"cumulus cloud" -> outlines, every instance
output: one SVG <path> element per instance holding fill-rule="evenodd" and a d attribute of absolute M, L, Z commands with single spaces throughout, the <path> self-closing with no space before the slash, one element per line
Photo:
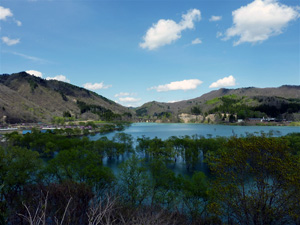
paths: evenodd
<path fill-rule="evenodd" d="M 213 16 L 215 15 L 211 16 L 212 17 L 208 20 L 211 22 L 220 21 L 222 18 L 222 16 Z"/>
<path fill-rule="evenodd" d="M 56 75 L 58 76 L 51 77 L 47 77 L 44 79 L 49 80 L 56 80 L 66 82 L 70 83 L 68 82 L 70 82 L 69 78 L 68 80 L 67 77 L 63 75 Z M 27 73 L 34 76 L 42 78 L 43 76 L 42 72 L 34 70 L 27 70 L 26 73 Z"/>
<path fill-rule="evenodd" d="M 195 89 L 204 82 L 200 81 L 202 80 L 195 79 L 191 79 L 189 80 L 177 81 L 169 83 L 170 84 L 161 85 L 149 88 L 148 90 L 155 90 L 158 92 L 172 91 L 177 90 L 183 90 L 185 91 Z"/>
<path fill-rule="evenodd" d="M 69 78 L 68 80 L 66 76 L 62 75 L 56 75 L 58 76 L 50 77 L 46 77 L 46 80 L 56 80 L 65 82 L 70 83 L 70 82 Z"/>
<path fill-rule="evenodd" d="M 0 7 L 0 20 L 6 20 L 7 17 L 12 17 L 13 15 L 9 8 L 5 8 L 1 6 Z"/>
<path fill-rule="evenodd" d="M 255 0 L 255 1 L 232 12 L 233 20 L 233 26 L 226 30 L 224 41 L 236 36 L 240 39 L 234 42 L 235 46 L 245 42 L 255 43 L 264 41 L 268 39 L 269 37 L 281 34 L 283 30 L 288 24 L 290 22 L 297 19 L 300 15 L 298 9 L 280 3 L 275 0 Z"/>
<path fill-rule="evenodd" d="M 9 17 L 13 17 L 13 14 L 9 8 L 5 8 L 1 6 L 0 7 L 0 20 L 4 20 L 4 21 Z M 13 18 L 13 21 L 18 25 L 16 26 L 21 26 L 22 24 L 22 22 Z"/>
<path fill-rule="evenodd" d="M 34 76 L 42 78 L 43 74 L 39 71 L 33 70 L 27 70 L 26 73 L 27 73 Z"/>
<path fill-rule="evenodd" d="M 192 43 L 193 45 L 197 44 L 201 44 L 203 42 L 198 38 L 196 38 L 196 39 L 192 41 Z"/>
<path fill-rule="evenodd" d="M 125 103 L 135 103 L 141 100 L 140 98 L 128 97 L 123 97 L 119 98 L 119 101 Z"/>
<path fill-rule="evenodd" d="M 83 87 L 90 90 L 94 90 L 107 89 L 111 87 L 113 85 L 104 85 L 104 83 L 102 82 L 100 83 L 93 83 L 95 84 L 89 83 L 83 84 Z"/>
<path fill-rule="evenodd" d="M 235 86 L 236 84 L 236 82 L 235 78 L 231 75 L 227 77 L 225 77 L 223 78 L 218 80 L 218 81 L 212 83 L 209 87 L 210 88 L 215 88 L 226 87 Z"/>
<path fill-rule="evenodd" d="M 2 42 L 9 46 L 15 45 L 19 43 L 20 43 L 20 39 L 11 39 L 8 37 L 2 37 Z"/>
<path fill-rule="evenodd" d="M 181 32 L 184 30 L 189 29 L 193 29 L 194 27 L 194 23 L 195 21 L 199 21 L 201 18 L 201 14 L 200 10 L 196 9 L 192 9 L 187 12 L 187 13 L 182 15 L 182 20 L 178 23 L 172 20 L 168 19 L 169 20 L 161 19 L 157 22 L 158 23 L 152 25 L 152 27 L 147 30 L 146 34 L 143 38 L 144 42 L 140 43 L 140 47 L 146 49 L 153 50 L 165 45 L 170 44 L 180 38 L 181 38 Z"/>

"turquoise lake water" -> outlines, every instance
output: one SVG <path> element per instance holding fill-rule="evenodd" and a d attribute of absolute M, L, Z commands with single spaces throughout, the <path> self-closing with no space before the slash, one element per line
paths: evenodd
<path fill-rule="evenodd" d="M 123 132 L 131 135 L 135 138 L 144 136 L 152 138 L 157 137 L 165 140 L 166 139 L 172 136 L 181 136 L 190 135 L 188 136 L 197 135 L 201 135 L 207 137 L 213 137 L 222 136 L 229 137 L 235 135 L 239 136 L 244 135 L 248 133 L 258 134 L 262 131 L 266 133 L 273 132 L 275 137 L 278 136 L 283 136 L 289 133 L 300 132 L 300 127 L 284 126 L 241 126 L 219 125 L 197 124 L 167 123 L 169 124 L 151 123 L 133 123 L 130 127 L 126 128 Z M 113 132 L 105 135 L 98 134 L 89 138 L 92 140 L 96 140 L 103 136 L 111 138 L 118 132 Z"/>
<path fill-rule="evenodd" d="M 137 138 L 144 136 L 151 138 L 157 137 L 164 140 L 172 136 L 179 136 L 177 137 L 188 135 L 190 136 L 195 135 L 201 135 L 205 137 L 213 137 L 222 136 L 229 137 L 235 135 L 239 136 L 244 135 L 248 133 L 252 133 L 258 135 L 263 131 L 265 133 L 273 132 L 273 136 L 283 136 L 289 133 L 300 132 L 300 127 L 276 126 L 241 126 L 219 125 L 195 124 L 184 124 L 178 123 L 170 124 L 148 123 L 135 123 L 121 132 L 123 132 L 131 135 L 134 139 L 134 145 Z M 179 159 L 176 163 L 171 163 L 167 166 L 177 174 L 192 175 L 186 169 L 184 162 Z M 118 165 L 130 156 L 124 156 L 119 159 L 115 160 L 108 160 L 106 157 L 103 162 L 104 165 L 110 167 L 117 175 L 118 171 Z M 117 132 L 113 132 L 106 134 L 98 134 L 88 137 L 92 140 L 96 140 L 101 137 L 105 136 L 111 140 Z M 196 170 L 205 172 L 208 176 L 208 170 L 207 165 L 200 160 L 198 166 L 197 164 Z"/>

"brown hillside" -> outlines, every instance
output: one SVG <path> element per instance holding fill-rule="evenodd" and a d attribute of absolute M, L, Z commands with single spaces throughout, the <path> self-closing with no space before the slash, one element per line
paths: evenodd
<path fill-rule="evenodd" d="M 10 123 L 19 122 L 49 122 L 56 116 L 63 117 L 64 112 L 68 112 L 73 116 L 77 118 L 90 119 L 99 119 L 97 113 L 92 113 L 88 110 L 82 111 L 77 103 L 79 101 L 92 106 L 98 110 L 111 112 L 115 114 L 124 115 L 124 113 L 133 114 L 131 110 L 116 103 L 106 98 L 91 91 L 64 82 L 53 80 L 47 80 L 27 74 L 25 71 L 10 75 L 0 75 L 0 118 L 6 117 L 6 121 Z"/>

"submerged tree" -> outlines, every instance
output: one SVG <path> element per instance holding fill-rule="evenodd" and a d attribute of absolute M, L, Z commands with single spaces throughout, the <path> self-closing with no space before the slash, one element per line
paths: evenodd
<path fill-rule="evenodd" d="M 147 197 L 149 193 L 150 188 L 150 184 L 149 177 L 147 172 L 147 168 L 143 166 L 142 161 L 134 154 L 133 156 L 119 166 L 120 170 L 118 178 L 119 178 L 119 184 L 120 192 L 125 202 L 129 203 L 130 206 L 140 206 L 144 202 Z"/>

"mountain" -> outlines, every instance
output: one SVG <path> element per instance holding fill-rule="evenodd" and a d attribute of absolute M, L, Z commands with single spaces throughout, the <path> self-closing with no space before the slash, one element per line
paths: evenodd
<path fill-rule="evenodd" d="M 168 122 L 177 122 L 181 121 L 181 115 L 184 114 L 193 115 L 195 119 L 200 119 L 204 121 L 206 116 L 210 114 L 218 114 L 220 118 L 226 114 L 232 114 L 236 115 L 236 118 L 263 117 L 264 116 L 296 120 L 300 117 L 300 86 L 290 85 L 286 85 L 276 88 L 257 88 L 253 87 L 234 89 L 224 89 L 224 88 L 207 93 L 197 98 L 173 103 L 151 102 L 146 103 L 140 107 L 136 108 L 136 115 L 144 120 Z M 202 115 L 202 117 L 196 117 Z"/>
<path fill-rule="evenodd" d="M 7 74 L 0 75 L 0 120 L 9 123 L 32 122 L 50 122 L 56 117 L 66 117 L 86 119 L 92 119 L 96 120 L 100 119 L 107 120 L 131 120 L 134 115 L 133 111 L 89 90 L 75 86 L 71 84 L 55 80 L 47 80 L 27 74 L 26 71 L 9 75 Z"/>
<path fill-rule="evenodd" d="M 96 93 L 71 84 L 55 80 L 47 80 L 27 74 L 26 71 L 9 75 L 7 74 L 0 75 L 0 124 L 3 122 L 11 123 L 32 122 L 51 122 L 56 118 L 67 117 L 70 119 L 87 119 L 113 121 L 117 120 L 136 121 L 173 122 L 216 122 L 223 121 L 231 115 L 231 119 L 243 119 L 255 117 L 274 117 L 279 119 L 296 120 L 300 120 L 300 86 L 285 85 L 277 88 L 257 88 L 253 87 L 234 89 L 221 89 L 207 93 L 197 98 L 173 103 L 151 102 L 146 103 L 140 107 L 134 109 L 125 107 Z"/>

